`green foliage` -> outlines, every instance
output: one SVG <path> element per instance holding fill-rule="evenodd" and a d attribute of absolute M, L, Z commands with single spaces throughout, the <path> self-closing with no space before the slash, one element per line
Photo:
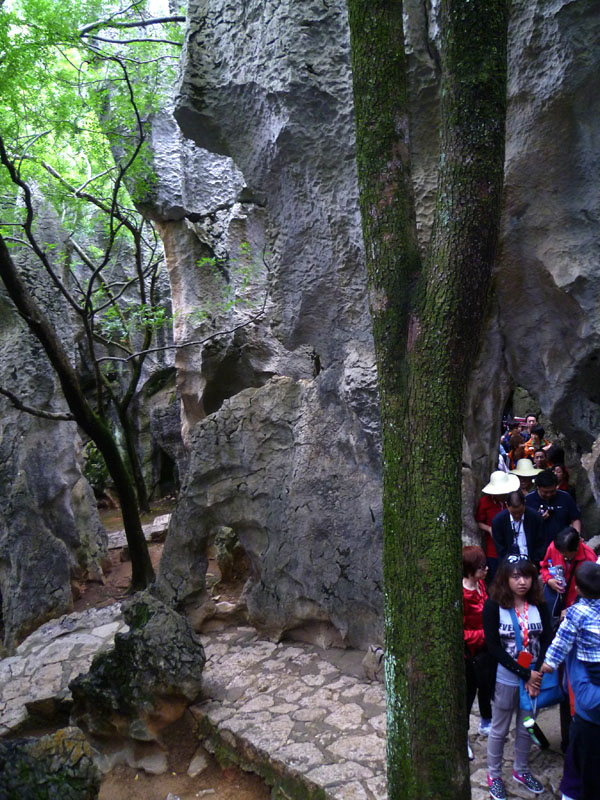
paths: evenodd
<path fill-rule="evenodd" d="M 84 448 L 84 459 L 83 474 L 96 494 L 100 495 L 104 492 L 109 475 L 104 459 L 94 443 L 90 441 Z"/>
<path fill-rule="evenodd" d="M 193 312 L 191 321 L 196 324 L 227 313 L 236 308 L 253 308 L 257 302 L 256 293 L 253 289 L 261 273 L 261 262 L 248 241 L 243 241 L 239 244 L 236 256 L 228 256 L 220 258 L 216 256 L 204 257 L 197 260 L 196 265 L 198 269 L 210 275 L 214 289 L 211 295 L 207 295 L 205 303 Z M 263 262 L 265 257 L 263 253 Z"/>
<path fill-rule="evenodd" d="M 19 160 L 20 175 L 25 180 L 34 182 L 46 200 L 52 203 L 66 228 L 77 232 L 79 238 L 95 229 L 97 222 L 86 201 L 77 197 L 71 187 L 85 186 L 87 192 L 109 204 L 115 199 L 133 220 L 137 217 L 130 195 L 139 200 L 149 193 L 154 181 L 145 130 L 150 116 L 164 104 L 165 89 L 174 81 L 179 48 L 155 40 L 165 38 L 181 42 L 181 25 L 147 26 L 141 36 L 136 29 L 99 29 L 93 32 L 103 39 L 123 40 L 137 38 L 146 40 L 125 45 L 81 35 L 86 25 L 113 16 L 116 21 L 147 18 L 146 1 L 134 3 L 125 17 L 114 0 L 61 0 L 60 6 L 47 0 L 9 0 L 0 9 L 0 130 L 8 153 Z M 0 191 L 2 195 L 2 222 L 16 222 L 23 215 L 6 171 L 0 169 Z M 42 164 L 50 165 L 64 180 L 59 182 Z M 0 229 L 3 235 L 12 234 L 4 225 Z M 121 173 L 127 171 L 125 186 Z M 129 72 L 136 76 L 133 86 Z"/>

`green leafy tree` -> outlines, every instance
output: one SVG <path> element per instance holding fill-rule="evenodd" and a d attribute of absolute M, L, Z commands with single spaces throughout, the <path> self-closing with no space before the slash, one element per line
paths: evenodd
<path fill-rule="evenodd" d="M 381 406 L 383 450 L 384 599 L 385 603 L 388 791 L 389 800 L 463 800 L 470 796 L 466 748 L 461 579 L 461 476 L 462 426 L 469 369 L 474 360 L 484 315 L 498 231 L 503 174 L 508 0 L 441 0 L 441 129 L 437 196 L 431 241 L 423 259 L 417 245 L 410 163 L 409 110 L 403 28 L 403 8 L 400 0 L 349 0 L 360 198 Z"/>
<path fill-rule="evenodd" d="M 163 87 L 175 78 L 184 16 L 153 17 L 143 0 L 124 6 L 103 0 L 65 0 L 58 5 L 44 0 L 15 0 L 0 7 L 0 276 L 17 310 L 44 349 L 59 378 L 70 413 L 44 412 L 29 406 L 6 385 L 0 391 L 22 410 L 55 419 L 75 419 L 102 455 L 119 496 L 132 562 L 132 588 L 142 588 L 154 576 L 139 518 L 139 506 L 147 506 L 148 499 L 136 448 L 130 409 L 148 354 L 160 348 L 153 347 L 154 333 L 170 319 L 158 296 L 158 278 L 162 261 L 161 243 L 151 224 L 135 208 L 152 190 L 151 155 L 148 148 L 148 122 L 164 95 Z M 34 263 L 64 302 L 83 333 L 83 358 L 94 377 L 94 390 L 84 392 L 73 361 L 32 288 L 36 277 L 21 271 L 23 262 Z M 37 218 L 40 208 L 52 208 L 66 237 L 62 246 L 46 242 Z"/>

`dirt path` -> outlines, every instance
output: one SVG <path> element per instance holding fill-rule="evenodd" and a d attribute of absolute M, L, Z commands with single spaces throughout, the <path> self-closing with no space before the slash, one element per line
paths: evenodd
<path fill-rule="evenodd" d="M 270 788 L 257 776 L 233 767 L 222 769 L 211 755 L 203 751 L 207 766 L 194 779 L 186 773 L 191 760 L 198 748 L 198 743 L 177 735 L 176 725 L 168 743 L 168 771 L 161 775 L 153 775 L 122 765 L 116 767 L 103 778 L 98 800 L 166 800 L 170 793 L 173 797 L 169 800 L 196 800 L 201 797 L 210 800 L 269 800 Z M 82 611 L 91 607 L 102 607 L 121 600 L 126 596 L 131 576 L 131 561 L 121 561 L 121 550 L 111 550 L 110 557 L 112 567 L 106 576 L 104 584 L 90 582 L 79 587 L 80 597 L 74 602 L 74 611 Z M 215 587 L 222 599 L 233 599 L 241 591 L 242 582 L 234 585 Z M 111 511 L 101 516 L 107 528 L 114 530 L 120 528 L 118 512 Z M 163 548 L 161 543 L 148 545 L 154 569 L 158 569 Z M 156 510 L 156 516 L 166 512 L 162 506 Z"/>
<path fill-rule="evenodd" d="M 268 800 L 271 792 L 260 778 L 235 768 L 220 769 L 214 759 L 210 759 L 209 766 L 195 778 L 190 778 L 185 772 L 181 773 L 172 772 L 161 775 L 151 775 L 122 766 L 115 767 L 104 779 L 100 791 L 99 800 L 165 800 L 170 793 L 181 800 L 196 800 L 201 797 L 210 800 Z"/>

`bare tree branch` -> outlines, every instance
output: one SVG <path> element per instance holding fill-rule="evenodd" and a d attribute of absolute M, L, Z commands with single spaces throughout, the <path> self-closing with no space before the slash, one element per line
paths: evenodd
<path fill-rule="evenodd" d="M 201 340 L 195 340 L 181 344 L 166 345 L 148 349 L 134 353 L 130 357 L 124 358 L 109 356 L 99 358 L 98 361 L 113 361 L 126 363 L 135 358 L 141 355 L 169 350 L 178 350 L 197 345 L 201 345 L 221 336 L 233 333 L 259 320 L 264 314 L 269 293 L 267 291 L 261 309 L 253 316 L 244 322 L 230 329 L 219 331 Z"/>
<path fill-rule="evenodd" d="M 87 186 L 92 182 L 98 179 L 115 170 L 117 166 L 113 166 L 98 174 L 91 177 L 83 183 L 80 187 L 76 189 L 76 194 L 79 195 L 83 190 Z"/>
<path fill-rule="evenodd" d="M 157 24 L 164 24 L 172 22 L 186 22 L 186 16 L 176 15 L 166 17 L 150 18 L 146 20 L 133 21 L 129 22 L 112 22 L 110 18 L 106 20 L 99 20 L 89 24 L 80 29 L 79 33 L 80 37 L 84 37 L 94 30 L 102 28 L 120 28 L 118 29 L 146 27 Z"/>
<path fill-rule="evenodd" d="M 179 47 L 183 47 L 181 43 L 173 40 L 153 38 L 152 39 L 144 38 L 133 38 L 124 40 L 107 38 L 91 34 L 89 37 L 95 41 L 100 41 L 115 44 L 145 43 L 150 41 L 153 43 L 155 42 L 168 44 Z"/>
<path fill-rule="evenodd" d="M 7 397 L 15 408 L 34 416 L 57 421 L 74 421 L 75 417 L 71 413 L 65 412 L 51 412 L 31 407 L 22 402 L 14 393 L 0 385 L 0 395 Z"/>

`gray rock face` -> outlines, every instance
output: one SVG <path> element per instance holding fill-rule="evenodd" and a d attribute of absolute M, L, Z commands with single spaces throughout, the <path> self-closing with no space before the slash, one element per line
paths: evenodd
<path fill-rule="evenodd" d="M 177 351 L 177 384 L 182 400 L 184 438 L 190 450 L 190 464 L 182 502 L 172 522 L 158 581 L 163 595 L 187 607 L 203 602 L 206 545 L 220 524 L 234 529 L 250 559 L 253 573 L 246 591 L 250 619 L 274 637 L 315 622 L 321 637 L 326 626 L 335 640 L 366 645 L 380 629 L 381 610 L 380 553 L 380 503 L 377 400 L 356 185 L 348 33 L 344 4 L 257 3 L 236 7 L 218 3 L 192 3 L 184 74 L 175 114 L 184 134 L 205 150 L 210 194 L 203 211 L 197 198 L 186 197 L 179 164 L 161 173 L 164 148 L 158 150 L 158 212 L 172 217 L 160 223 L 172 285 L 176 343 L 196 342 L 219 330 L 231 331 L 203 345 Z M 198 260 L 212 254 L 221 258 L 242 298 L 236 266 L 228 261 L 242 241 L 249 241 L 253 292 L 249 307 L 239 302 L 227 314 L 211 308 L 210 321 L 194 321 L 194 309 L 219 293 L 214 275 L 198 269 Z M 228 169 L 233 180 L 228 187 L 214 177 Z M 190 163 L 200 166 L 199 154 Z"/>
<path fill-rule="evenodd" d="M 101 564 L 107 553 L 106 534 L 100 523 L 93 494 L 82 474 L 80 464 L 81 443 L 75 423 L 44 420 L 18 411 L 3 396 L 0 400 L 0 590 L 6 646 L 11 649 L 31 631 L 47 619 L 65 613 L 71 606 L 71 578 L 79 578 L 86 574 L 97 578 L 101 576 Z M 5 297 L 0 294 L 0 359 L 2 383 L 23 399 L 30 406 L 53 411 L 67 411 L 58 383 L 46 358 Z M 37 275 L 35 293 L 45 293 L 44 301 L 56 326 L 67 342 L 73 343 L 68 316 L 55 295 Z"/>
<path fill-rule="evenodd" d="M 226 255 L 243 238 L 268 251 L 268 300 L 261 318 L 213 341 L 178 351 L 176 359 L 184 438 L 190 450 L 190 469 L 180 509 L 174 517 L 159 578 L 161 593 L 187 607 L 203 601 L 206 544 L 215 525 L 232 526 L 252 559 L 253 575 L 248 587 L 248 610 L 253 621 L 274 636 L 309 623 L 333 625 L 343 640 L 366 645 L 364 621 L 380 618 L 378 418 L 357 198 L 346 4 L 340 0 L 331 3 L 251 2 L 232 6 L 219 0 L 194 0 L 189 7 L 190 25 L 175 116 L 185 136 L 214 155 L 205 161 L 210 200 L 197 201 L 179 163 L 171 169 L 158 194 L 175 309 L 182 311 L 174 332 L 177 343 L 188 343 L 247 321 L 252 315 L 238 309 L 199 325 L 192 314 L 215 285 L 197 267 L 206 254 Z M 598 183 L 598 100 L 593 88 L 599 60 L 598 8 L 591 0 L 546 4 L 516 0 L 511 17 L 505 202 L 493 300 L 470 385 L 464 453 L 465 533 L 478 536 L 472 512 L 481 487 L 495 465 L 499 419 L 515 385 L 526 389 L 558 430 L 582 452 L 595 450 L 583 461 L 596 488 L 600 401 L 594 365 L 598 349 Z M 420 242 L 426 247 L 434 204 L 437 159 L 438 71 L 435 55 L 438 33 L 438 4 L 406 3 L 411 76 L 414 174 Z M 592 502 L 585 509 L 584 532 L 593 535 L 596 517 Z M 229 188 L 211 177 L 229 167 L 233 178 Z M 349 553 L 341 557 L 341 529 Z"/>
<path fill-rule="evenodd" d="M 199 696 L 205 656 L 200 639 L 193 632 L 185 619 L 155 598 L 146 593 L 137 595 L 122 605 L 123 618 L 129 627 L 129 632 L 115 634 L 114 649 L 95 655 L 88 673 L 75 678 L 69 685 L 74 701 L 72 716 L 86 731 L 101 736 L 112 736 L 116 734 L 144 741 L 154 740 L 162 729 L 180 717 L 189 703 Z"/>
<path fill-rule="evenodd" d="M 494 291 L 487 326 L 471 380 L 465 444 L 465 530 L 474 533 L 472 510 L 480 489 L 495 466 L 499 418 L 515 387 L 523 387 L 555 428 L 580 455 L 590 451 L 600 432 L 600 400 L 596 368 L 600 319 L 598 289 L 600 191 L 595 177 L 599 169 L 600 102 L 594 87 L 600 59 L 600 8 L 591 0 L 575 3 L 561 0 L 551 4 L 518 0 L 511 5 L 509 37 L 509 70 L 504 202 L 499 253 L 495 264 Z M 428 18 L 421 3 L 407 3 L 413 104 L 413 149 L 420 241 L 427 242 L 433 210 L 438 141 L 432 121 L 437 119 L 438 72 L 434 58 L 438 33 L 439 3 L 434 1 Z M 597 503 L 600 498 L 594 476 L 596 457 L 586 456 L 577 483 L 578 495 L 583 501 L 584 535 L 593 536 L 600 524 Z"/>
<path fill-rule="evenodd" d="M 371 500 L 377 497 L 378 473 L 364 459 L 370 442 L 356 417 L 352 429 L 347 422 L 353 415 L 338 402 L 339 386 L 328 385 L 325 373 L 315 381 L 295 381 L 290 378 L 275 378 L 260 389 L 247 389 L 225 403 L 220 412 L 199 423 L 192 434 L 189 479 L 171 524 L 159 577 L 160 588 L 171 599 L 184 605 L 194 598 L 203 599 L 205 546 L 221 524 L 233 528 L 251 561 L 252 575 L 245 590 L 250 621 L 275 639 L 283 633 L 313 621 L 330 623 L 346 643 L 359 644 L 381 632 L 380 588 L 381 578 L 379 538 L 380 520 Z M 219 482 L 214 482 L 215 462 L 219 464 Z"/>

